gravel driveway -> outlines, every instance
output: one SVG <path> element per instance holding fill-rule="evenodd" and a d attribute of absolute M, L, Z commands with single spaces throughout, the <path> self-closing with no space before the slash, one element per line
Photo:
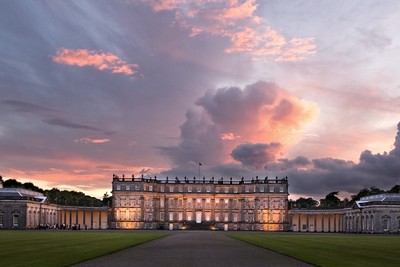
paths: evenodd
<path fill-rule="evenodd" d="M 204 266 L 208 267 L 227 266 L 231 267 L 256 266 L 314 266 L 272 251 L 254 246 L 228 237 L 223 232 L 199 231 L 186 231 L 184 232 L 170 232 L 169 236 L 101 257 L 74 265 L 78 267 L 89 266 L 133 266 L 137 267 L 146 266 L 163 266 L 167 267 L 190 266 Z"/>

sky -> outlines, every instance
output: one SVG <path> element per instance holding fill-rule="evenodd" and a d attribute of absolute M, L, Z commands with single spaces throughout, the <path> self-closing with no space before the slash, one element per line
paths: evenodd
<path fill-rule="evenodd" d="M 386 190 L 400 183 L 400 38 L 400 1 L 350 0 L 305 1 L 287 0 L 258 1 L 254 0 L 154 0 L 0 1 L 0 174 L 4 180 L 12 178 L 48 189 L 53 188 L 76 190 L 98 197 L 111 190 L 112 175 L 156 177 L 194 177 L 199 175 L 207 178 L 244 179 L 271 177 L 288 177 L 290 198 L 305 197 L 321 198 L 333 191 L 341 191 L 339 196 L 346 197 L 372 185 Z"/>

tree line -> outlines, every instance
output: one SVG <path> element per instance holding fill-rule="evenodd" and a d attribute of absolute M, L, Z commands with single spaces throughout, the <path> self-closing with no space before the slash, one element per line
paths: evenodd
<path fill-rule="evenodd" d="M 87 195 L 82 192 L 65 190 L 60 190 L 57 188 L 53 188 L 49 190 L 45 190 L 37 186 L 30 182 L 22 183 L 14 179 L 8 179 L 3 182 L 3 188 L 20 188 L 42 193 L 46 196 L 48 201 L 53 204 L 65 205 L 76 206 L 92 206 L 96 207 L 107 206 L 109 203 L 110 199 L 107 193 L 104 194 L 103 200 Z"/>
<path fill-rule="evenodd" d="M 302 197 L 296 200 L 289 200 L 289 208 L 294 209 L 335 209 L 352 207 L 355 203 L 357 201 L 362 197 L 370 196 L 385 193 L 400 193 L 400 185 L 395 185 L 389 190 L 383 190 L 378 188 L 374 186 L 369 188 L 364 188 L 360 190 L 357 194 L 351 196 L 350 199 L 346 198 L 342 200 L 337 197 L 340 191 L 335 191 L 331 192 L 325 196 L 326 197 L 318 201 L 312 198 L 304 198 Z"/>

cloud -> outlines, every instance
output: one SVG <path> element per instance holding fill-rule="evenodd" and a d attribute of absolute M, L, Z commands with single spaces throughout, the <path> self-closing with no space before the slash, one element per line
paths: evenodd
<path fill-rule="evenodd" d="M 276 162 L 269 163 L 267 169 L 275 174 L 288 176 L 291 184 L 291 192 L 298 194 L 322 196 L 332 191 L 339 191 L 348 192 L 352 194 L 357 192 L 364 187 L 376 186 L 381 188 L 386 189 L 400 183 L 400 156 L 398 153 L 400 146 L 399 140 L 400 136 L 400 122 L 397 128 L 398 130 L 393 148 L 388 154 L 387 152 L 374 154 L 368 150 L 361 151 L 359 162 L 348 161 L 329 157 L 325 158 L 310 159 L 300 156 L 292 160 L 286 159 L 280 159 Z"/>
<path fill-rule="evenodd" d="M 292 61 L 300 61 L 316 53 L 316 45 L 312 37 L 286 39 L 281 33 L 267 25 L 266 21 L 255 14 L 259 5 L 256 0 L 208 1 L 186 1 L 164 0 L 142 1 L 142 2 L 151 6 L 155 12 L 168 11 L 175 13 L 175 22 L 181 27 L 190 31 L 190 36 L 194 37 L 201 34 L 208 34 L 224 38 L 230 41 L 230 46 L 225 49 L 225 53 L 244 53 L 249 55 L 253 60 Z"/>
<path fill-rule="evenodd" d="M 230 141 L 235 140 L 241 137 L 237 135 L 236 135 L 233 133 L 221 133 L 220 136 L 222 140 L 226 140 Z"/>
<path fill-rule="evenodd" d="M 86 67 L 88 66 L 93 67 L 101 71 L 105 70 L 109 70 L 113 73 L 118 73 L 128 75 L 132 75 L 136 73 L 139 66 L 136 64 L 129 64 L 124 61 L 117 56 L 110 52 L 105 52 L 92 50 L 82 49 L 73 50 L 73 49 L 62 48 L 57 51 L 55 56 L 52 57 L 53 61 L 57 63 L 81 67 Z"/>
<path fill-rule="evenodd" d="M 67 128 L 78 129 L 84 129 L 96 131 L 101 131 L 101 129 L 94 127 L 86 125 L 74 123 L 61 118 L 55 118 L 51 119 L 44 119 L 43 121 L 48 124 Z"/>
<path fill-rule="evenodd" d="M 267 163 L 274 162 L 276 156 L 279 152 L 280 148 L 280 143 L 262 144 L 259 143 L 255 144 L 251 144 L 247 143 L 245 144 L 241 144 L 232 151 L 231 156 L 236 160 L 242 163 L 244 166 L 257 169 L 262 169 Z"/>
<path fill-rule="evenodd" d="M 87 138 L 88 137 L 84 138 L 76 139 L 75 142 L 89 143 L 96 144 L 100 144 L 107 143 L 111 140 L 109 139 L 103 139 Z"/>
<path fill-rule="evenodd" d="M 1 101 L 2 104 L 12 108 L 12 110 L 21 112 L 38 113 L 53 111 L 56 111 L 53 109 L 49 108 L 39 105 L 26 102 L 17 100 L 5 100 Z"/>
<path fill-rule="evenodd" d="M 233 163 L 235 159 L 245 166 L 252 168 L 262 168 L 265 164 L 275 160 L 271 153 L 284 153 L 285 147 L 299 139 L 304 126 L 315 118 L 318 113 L 318 108 L 314 103 L 305 101 L 297 98 L 275 84 L 260 81 L 242 88 L 234 87 L 223 88 L 208 91 L 195 102 L 197 108 L 190 109 L 186 114 L 186 119 L 180 128 L 181 132 L 178 145 L 159 147 L 162 153 L 179 168 L 190 167 L 190 162 L 202 162 L 209 166 L 213 165 Z M 247 161 L 245 157 L 253 157 Z"/>

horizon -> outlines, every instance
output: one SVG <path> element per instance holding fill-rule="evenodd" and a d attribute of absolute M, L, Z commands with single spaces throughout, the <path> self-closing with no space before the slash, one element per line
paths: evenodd
<path fill-rule="evenodd" d="M 396 25 L 400 24 L 400 2 L 390 1 L 380 4 L 372 0 L 343 2 L 275 1 L 237 0 L 212 2 L 155 0 L 66 2 L 40 0 L 33 3 L 18 0 L 0 2 L 0 78 L 0 176 L 22 182 L 31 182 L 40 187 L 79 191 L 98 198 L 111 190 L 112 174 L 143 175 L 147 177 L 189 177 L 200 176 L 221 178 L 289 177 L 290 196 L 322 198 L 331 191 L 340 191 L 341 198 L 373 186 L 387 190 L 400 182 L 400 79 L 397 74 L 400 69 L 395 59 L 400 57 L 400 39 Z"/>

